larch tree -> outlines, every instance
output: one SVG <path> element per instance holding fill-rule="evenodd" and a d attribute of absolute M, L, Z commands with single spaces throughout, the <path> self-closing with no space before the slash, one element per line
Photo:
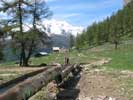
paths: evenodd
<path fill-rule="evenodd" d="M 42 40 L 42 35 L 46 37 L 48 36 L 41 30 L 37 29 L 37 24 L 40 20 L 41 22 L 43 18 L 48 18 L 46 17 L 50 16 L 49 10 L 44 1 L 45 0 L 15 0 L 9 1 L 5 0 L 1 0 L 0 2 L 2 3 L 2 7 L 0 7 L 0 11 L 2 11 L 7 14 L 8 14 L 8 18 L 6 20 L 8 23 L 8 27 L 13 26 L 11 30 L 9 32 L 12 37 L 13 44 L 16 46 L 14 46 L 20 54 L 20 66 L 28 66 L 28 62 L 30 58 L 33 53 L 34 49 L 38 43 L 38 40 Z M 26 31 L 25 31 L 24 27 L 28 27 L 30 29 Z M 32 25 L 31 23 L 32 21 Z M 44 8 L 46 9 L 43 9 Z"/>
<path fill-rule="evenodd" d="M 46 33 L 45 30 L 45 28 L 42 23 L 45 18 L 48 18 L 52 16 L 52 13 L 47 6 L 45 1 L 43 0 L 32 0 L 31 2 L 31 6 L 29 8 L 29 15 L 30 15 L 33 17 L 31 18 L 32 26 L 28 32 L 27 31 L 26 42 L 26 50 L 27 54 L 26 59 L 26 65 L 28 65 L 28 62 L 31 56 L 35 50 L 38 46 L 38 45 L 42 43 L 42 44 L 46 45 L 44 44 L 48 44 L 50 43 L 50 39 Z M 41 29 L 37 26 L 41 26 L 42 29 Z"/>

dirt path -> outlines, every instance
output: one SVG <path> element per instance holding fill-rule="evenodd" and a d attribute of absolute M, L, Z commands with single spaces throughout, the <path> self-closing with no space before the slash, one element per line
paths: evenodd
<path fill-rule="evenodd" d="M 133 80 L 133 73 L 128 71 L 126 72 L 125 70 L 124 72 L 122 71 L 119 72 L 107 71 L 99 66 L 105 63 L 108 63 L 109 60 L 100 60 L 87 65 L 83 65 L 83 70 L 81 74 L 81 77 L 77 86 L 80 90 L 80 91 L 79 95 L 78 100 L 133 100 L 133 86 L 132 84 L 128 84 L 127 81 L 131 80 Z"/>

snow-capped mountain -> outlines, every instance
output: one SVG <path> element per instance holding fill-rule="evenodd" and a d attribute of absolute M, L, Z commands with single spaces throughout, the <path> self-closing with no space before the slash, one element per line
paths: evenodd
<path fill-rule="evenodd" d="M 76 33 L 81 33 L 83 31 L 83 27 L 79 26 L 74 26 L 65 21 L 58 21 L 54 19 L 50 19 L 52 20 L 45 20 L 43 23 L 44 27 L 45 25 L 46 30 L 49 34 L 50 35 L 54 34 L 59 35 L 63 35 L 63 33 L 67 33 L 66 34 L 70 33 L 75 36 L 78 34 Z"/>
<path fill-rule="evenodd" d="M 69 47 L 69 43 L 70 35 L 71 34 L 75 36 L 79 33 L 81 33 L 83 31 L 83 27 L 78 26 L 74 26 L 70 24 L 65 21 L 58 21 L 54 19 L 50 20 L 45 20 L 42 24 L 44 25 L 46 33 L 49 33 L 47 34 L 51 37 L 52 43 L 52 45 L 55 46 L 67 48 Z"/>

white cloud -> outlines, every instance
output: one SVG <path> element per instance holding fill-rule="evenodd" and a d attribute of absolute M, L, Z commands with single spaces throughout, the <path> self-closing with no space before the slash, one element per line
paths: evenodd
<path fill-rule="evenodd" d="M 52 16 L 55 18 L 57 18 L 61 20 L 68 19 L 73 17 L 77 17 L 80 16 L 80 13 L 69 13 L 67 14 L 56 14 Z"/>
<path fill-rule="evenodd" d="M 78 13 L 71 13 L 69 14 L 64 14 L 63 17 L 66 18 L 75 17 L 81 15 Z"/>

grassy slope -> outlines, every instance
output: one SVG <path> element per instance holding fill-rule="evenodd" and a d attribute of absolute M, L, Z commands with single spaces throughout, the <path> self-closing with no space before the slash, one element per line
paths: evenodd
<path fill-rule="evenodd" d="M 120 69 L 124 69 L 124 70 L 126 69 L 133 70 L 133 39 L 128 41 L 127 41 L 119 45 L 119 46 L 118 50 L 114 50 L 114 45 L 108 44 L 108 43 L 101 46 L 96 47 L 88 50 L 83 50 L 79 52 L 75 51 L 75 50 L 68 53 L 55 53 L 51 54 L 48 56 L 37 58 L 31 58 L 32 63 L 30 64 L 38 65 L 42 63 L 48 63 L 46 64 L 57 63 L 62 63 L 63 65 L 65 55 L 69 56 L 70 58 L 71 63 L 79 62 L 82 63 L 80 62 L 86 63 L 87 61 L 87 63 L 93 60 L 95 60 L 103 58 L 111 58 L 112 60 L 109 64 L 105 65 L 111 68 Z M 1 66 L 17 66 L 13 64 L 15 63 L 13 62 L 9 62 L 1 64 Z"/>
<path fill-rule="evenodd" d="M 131 45 L 121 45 L 119 49 L 117 50 L 111 50 L 111 52 L 109 51 L 104 52 L 100 54 L 101 56 L 110 57 L 112 59 L 111 63 L 107 64 L 109 68 L 110 67 L 120 69 L 124 69 L 125 70 L 126 69 L 133 70 L 133 44 L 129 44 Z"/>
<path fill-rule="evenodd" d="M 110 63 L 106 65 L 106 66 L 117 69 L 124 69 L 124 70 L 126 69 L 133 70 L 133 40 L 131 40 L 126 43 L 125 42 L 119 45 L 119 47 L 116 51 L 114 48 L 114 45 L 108 44 L 107 44 L 100 46 L 94 48 L 89 50 L 83 50 L 79 52 L 75 51 L 70 51 L 72 52 L 66 54 L 70 57 L 70 60 L 72 63 L 77 62 L 88 62 L 92 60 L 95 60 L 103 58 L 110 58 L 112 59 Z M 33 59 L 31 60 L 35 63 L 33 64 L 39 64 L 43 62 L 50 63 L 52 62 L 63 63 L 64 59 L 65 53 L 62 53 L 58 54 L 54 53 L 54 54 L 49 55 L 51 56 L 44 57 Z"/>

